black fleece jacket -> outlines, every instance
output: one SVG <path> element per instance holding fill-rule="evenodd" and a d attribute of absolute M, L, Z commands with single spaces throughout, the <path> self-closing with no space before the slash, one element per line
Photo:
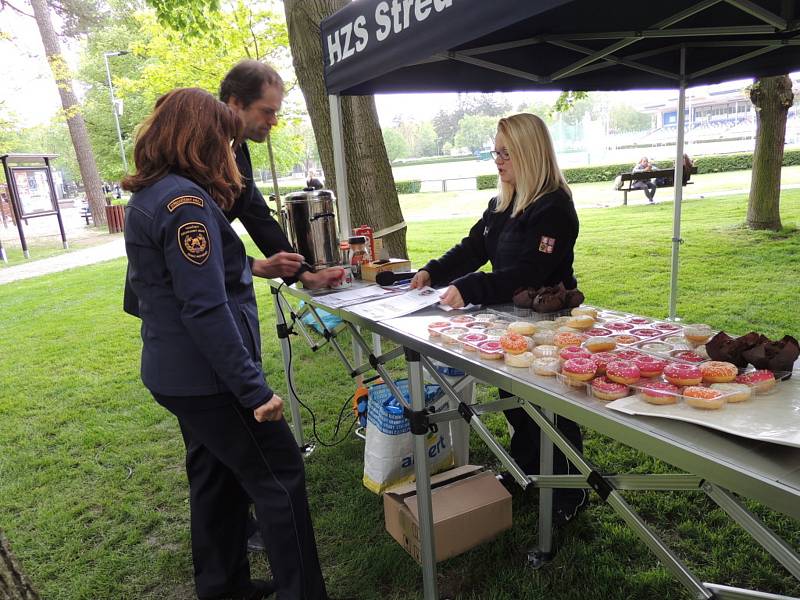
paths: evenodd
<path fill-rule="evenodd" d="M 469 235 L 440 258 L 430 262 L 422 268 L 430 273 L 433 286 L 454 285 L 460 292 L 465 304 L 497 304 L 511 301 L 513 294 L 521 288 L 556 285 L 561 282 L 568 289 L 576 288 L 577 282 L 573 273 L 574 246 L 579 230 L 578 218 L 572 201 L 564 190 L 558 190 L 541 197 L 515 217 L 511 218 L 512 207 L 500 213 L 494 211 L 498 199 L 492 198 L 481 219 L 471 228 Z M 475 272 L 488 261 L 492 264 L 492 273 Z"/>

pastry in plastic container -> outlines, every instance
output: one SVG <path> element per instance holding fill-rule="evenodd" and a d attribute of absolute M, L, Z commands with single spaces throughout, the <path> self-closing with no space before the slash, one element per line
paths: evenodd
<path fill-rule="evenodd" d="M 541 357 L 533 359 L 531 366 L 531 370 L 534 374 L 542 376 L 548 376 L 550 377 L 555 376 L 560 372 L 561 366 L 561 362 L 559 358 L 555 357 Z"/>
<path fill-rule="evenodd" d="M 702 373 L 697 366 L 685 363 L 671 362 L 663 369 L 663 374 L 669 383 L 680 386 L 696 386 L 700 384 L 702 380 Z"/>
<path fill-rule="evenodd" d="M 632 345 L 637 343 L 641 341 L 640 337 L 627 333 L 623 333 L 619 334 L 616 334 L 612 336 L 618 344 L 623 345 Z"/>
<path fill-rule="evenodd" d="M 504 358 L 504 352 L 498 340 L 487 340 L 478 343 L 477 348 L 478 354 L 480 358 L 488 360 L 499 360 Z"/>
<path fill-rule="evenodd" d="M 593 396 L 604 401 L 612 401 L 630 395 L 630 388 L 626 385 L 615 382 L 603 376 L 592 379 L 590 385 L 590 389 Z"/>
<path fill-rule="evenodd" d="M 751 386 L 755 393 L 766 393 L 772 390 L 776 384 L 776 380 L 774 375 L 771 371 L 764 369 L 760 369 L 743 373 L 735 378 L 735 382 Z"/>
<path fill-rule="evenodd" d="M 707 361 L 700 364 L 699 367 L 703 377 L 703 381 L 707 383 L 726 383 L 734 381 L 738 374 L 738 369 L 734 364 L 722 361 Z"/>
<path fill-rule="evenodd" d="M 473 322 L 475 321 L 475 317 L 470 315 L 457 315 L 450 318 L 451 323 L 460 325 Z"/>
<path fill-rule="evenodd" d="M 461 335 L 457 338 L 460 343 L 463 350 L 470 352 L 476 352 L 478 349 L 478 344 L 481 342 L 487 341 L 488 337 L 486 334 L 477 332 L 469 332 Z"/>
<path fill-rule="evenodd" d="M 662 341 L 648 341 L 638 344 L 636 347 L 646 352 L 654 353 L 659 354 L 666 354 L 675 348 L 672 345 Z"/>
<path fill-rule="evenodd" d="M 527 368 L 532 365 L 534 358 L 532 353 L 527 351 L 519 354 L 513 354 L 506 352 L 505 357 L 505 363 L 507 366 L 519 368 Z"/>
<path fill-rule="evenodd" d="M 591 352 L 601 352 L 613 350 L 616 346 L 616 341 L 613 337 L 607 336 L 590 336 L 584 343 L 584 347 Z"/>
<path fill-rule="evenodd" d="M 705 324 L 693 324 L 691 325 L 686 325 L 683 332 L 686 339 L 693 344 L 697 345 L 706 343 L 712 336 L 713 332 L 710 326 Z"/>
<path fill-rule="evenodd" d="M 705 410 L 717 410 L 723 407 L 726 402 L 725 396 L 721 391 L 707 387 L 697 386 L 686 386 L 682 392 L 682 396 L 686 404 L 694 408 Z"/>
<path fill-rule="evenodd" d="M 676 385 L 666 382 L 658 380 L 654 380 L 639 384 L 633 387 L 636 389 L 638 397 L 648 403 L 656 405 L 663 405 L 676 404 L 680 398 L 680 390 Z"/>
<path fill-rule="evenodd" d="M 691 363 L 699 363 L 704 361 L 705 359 L 703 356 L 694 350 L 673 350 L 668 354 L 673 358 L 679 361 Z"/>
<path fill-rule="evenodd" d="M 745 384 L 732 382 L 733 383 L 712 383 L 709 388 L 717 390 L 726 396 L 727 403 L 736 403 L 743 402 L 750 399 L 753 393 L 753 389 L 749 386 Z"/>
<path fill-rule="evenodd" d="M 440 331 L 442 340 L 445 344 L 452 345 L 457 345 L 461 342 L 458 341 L 459 336 L 469 333 L 471 331 L 465 327 L 449 327 L 443 329 Z"/>
<path fill-rule="evenodd" d="M 640 372 L 635 363 L 629 360 L 617 360 L 609 362 L 606 366 L 606 377 L 615 382 L 630 385 L 638 381 L 640 377 Z"/>
<path fill-rule="evenodd" d="M 565 360 L 560 371 L 569 379 L 575 382 L 584 382 L 594 378 L 596 371 L 596 364 L 590 358 L 578 357 Z"/>
<path fill-rule="evenodd" d="M 451 323 L 448 321 L 435 321 L 428 324 L 428 334 L 431 339 L 437 339 L 441 338 L 441 334 L 442 330 L 451 327 Z"/>

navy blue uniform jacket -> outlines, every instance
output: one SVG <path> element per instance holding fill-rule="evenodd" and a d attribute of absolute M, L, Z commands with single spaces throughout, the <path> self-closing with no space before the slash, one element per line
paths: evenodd
<path fill-rule="evenodd" d="M 254 408 L 268 401 L 273 395 L 261 370 L 261 347 L 257 308 L 250 266 L 243 244 L 219 207 L 203 189 L 188 179 L 171 173 L 149 187 L 134 193 L 126 209 L 125 244 L 129 262 L 125 294 L 125 311 L 142 319 L 142 349 L 141 375 L 144 385 L 154 393 L 172 396 L 201 396 L 231 392 L 246 408 Z"/>
<path fill-rule="evenodd" d="M 465 304 L 494 304 L 510 302 L 514 293 L 520 289 L 530 287 L 536 288 L 563 283 L 567 290 L 578 286 L 573 273 L 574 246 L 579 230 L 578 218 L 572 201 L 565 191 L 559 189 L 541 197 L 515 217 L 511 219 L 511 207 L 500 213 L 495 212 L 496 198 L 492 199 L 482 217 L 471 229 L 468 236 L 439 259 L 431 261 L 422 268 L 430 273 L 433 287 L 451 284 L 458 289 Z M 492 273 L 475 272 L 488 261 L 492 264 Z"/>

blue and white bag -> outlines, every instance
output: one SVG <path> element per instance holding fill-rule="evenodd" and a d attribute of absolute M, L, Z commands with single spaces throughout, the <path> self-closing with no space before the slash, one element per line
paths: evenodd
<path fill-rule="evenodd" d="M 408 482 L 414 479 L 413 435 L 410 431 L 410 423 L 403 414 L 403 406 L 394 397 L 389 387 L 382 383 L 370 387 L 368 402 L 363 484 L 378 495 L 393 486 Z M 434 429 L 426 434 L 428 470 L 431 474 L 453 467 L 454 457 L 449 423 L 438 423 Z M 425 384 L 425 406 L 434 413 L 448 408 L 448 400 L 436 384 Z M 396 382 L 406 401 L 409 402 L 408 381 L 404 379 Z"/>

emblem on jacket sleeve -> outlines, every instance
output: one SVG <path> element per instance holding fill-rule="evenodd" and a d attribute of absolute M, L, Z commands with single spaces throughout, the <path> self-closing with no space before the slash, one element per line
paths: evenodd
<path fill-rule="evenodd" d="M 189 261 L 197 265 L 202 265 L 207 259 L 210 254 L 210 239 L 206 227 L 203 223 L 195 222 L 189 222 L 181 225 L 178 229 L 177 233 L 179 246 L 182 254 Z"/>
<path fill-rule="evenodd" d="M 549 237 L 543 236 L 540 238 L 539 251 L 543 253 L 552 254 L 554 250 L 556 239 Z"/>
<path fill-rule="evenodd" d="M 186 204 L 197 206 L 201 208 L 205 205 L 203 199 L 195 196 L 181 196 L 174 199 L 167 204 L 167 208 L 170 213 L 174 212 L 178 207 Z"/>

